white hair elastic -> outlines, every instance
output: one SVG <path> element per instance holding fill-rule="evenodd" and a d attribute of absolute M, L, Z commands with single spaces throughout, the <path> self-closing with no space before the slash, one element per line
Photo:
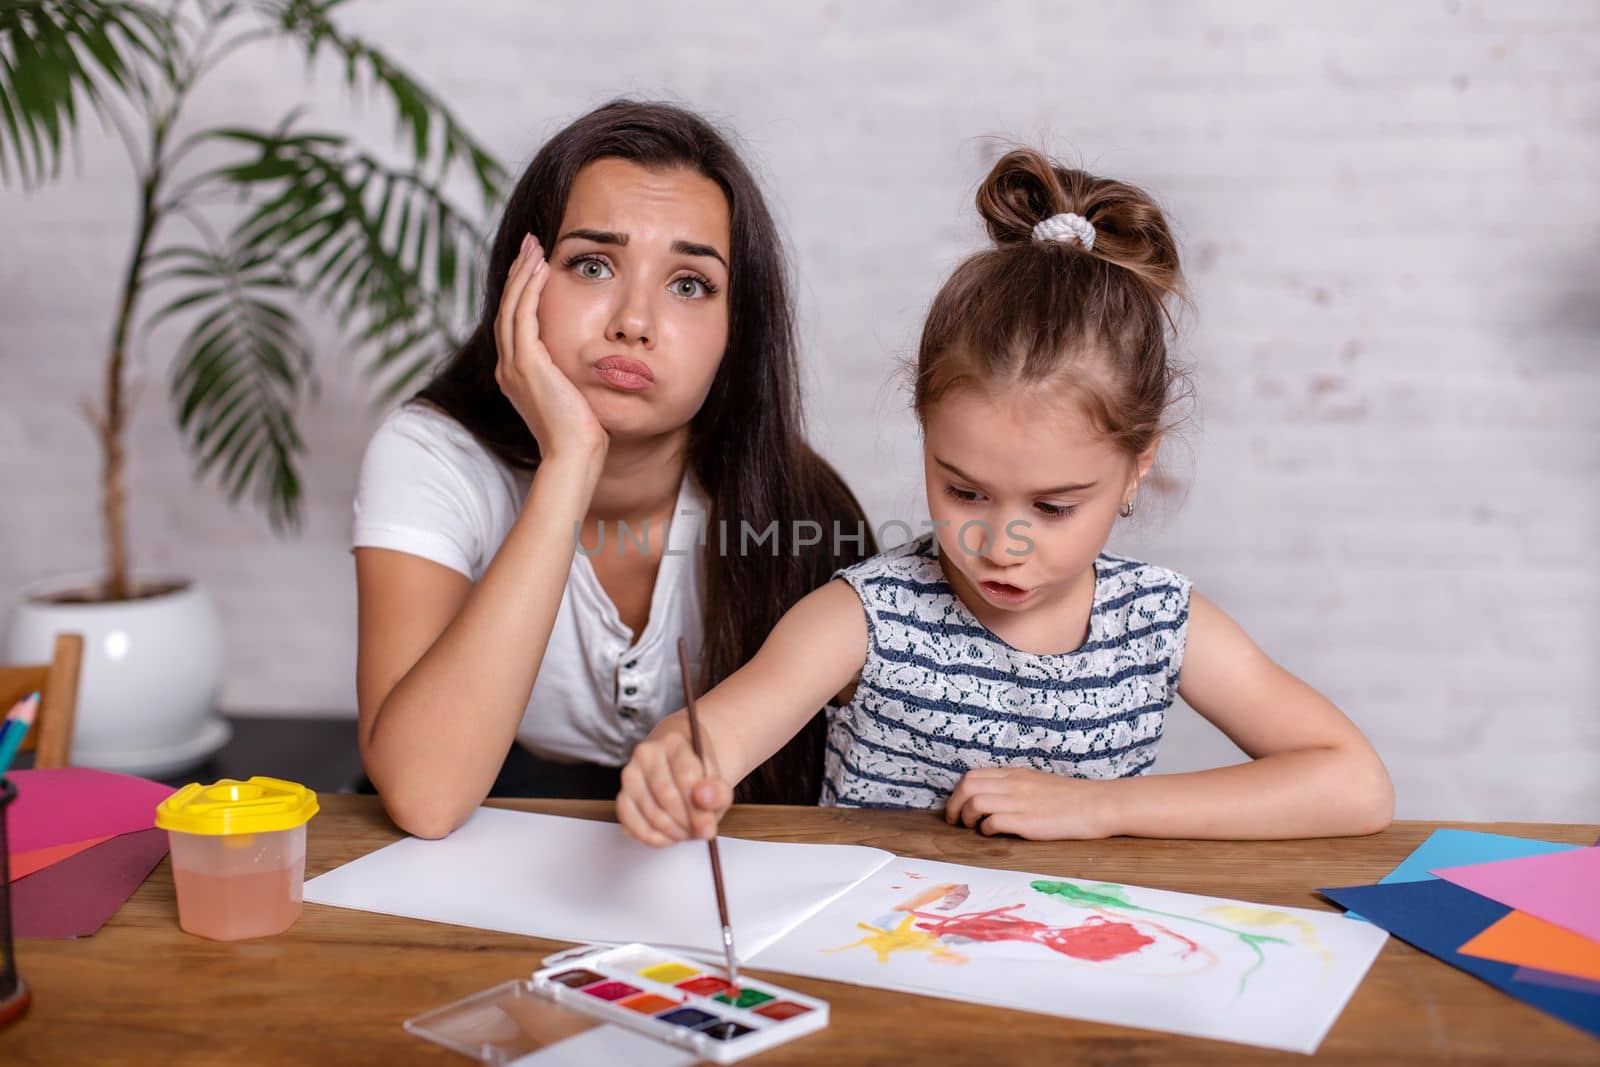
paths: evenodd
<path fill-rule="evenodd" d="M 1084 216 L 1069 212 L 1055 215 L 1037 223 L 1032 230 L 1032 236 L 1035 241 L 1053 241 L 1070 243 L 1075 240 L 1087 251 L 1092 250 L 1095 241 L 1096 229 Z"/>

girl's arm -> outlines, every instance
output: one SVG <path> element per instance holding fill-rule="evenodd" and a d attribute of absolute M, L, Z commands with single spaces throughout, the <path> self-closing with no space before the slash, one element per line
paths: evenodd
<path fill-rule="evenodd" d="M 1385 765 L 1363 734 L 1332 702 L 1269 658 L 1234 621 L 1209 600 L 1191 593 L 1188 641 L 1179 682 L 1179 695 L 1251 757 L 1250 763 L 1184 774 L 1150 776 L 1107 783 L 1112 820 L 1110 832 L 1138 836 L 1252 839 L 1308 838 L 1378 833 L 1391 823 L 1395 798 Z"/>
<path fill-rule="evenodd" d="M 398 551 L 365 547 L 356 551 L 359 616 L 358 669 L 359 741 L 363 764 L 393 821 L 406 832 L 424 838 L 443 837 L 460 825 L 485 798 L 515 737 L 545 653 L 575 550 L 573 530 L 586 514 L 594 473 L 548 461 L 537 470 L 521 513 L 478 583 L 443 565 Z"/>
<path fill-rule="evenodd" d="M 705 762 L 694 755 L 685 711 L 668 715 L 636 749 L 623 771 L 617 811 L 627 832 L 655 847 L 694 837 L 709 838 L 732 799 L 732 787 L 791 739 L 824 704 L 852 684 L 866 661 L 868 636 L 864 607 L 853 589 L 843 580 L 833 580 L 800 600 L 784 615 L 753 659 L 696 701 Z"/>
<path fill-rule="evenodd" d="M 1178 693 L 1251 757 L 1250 763 L 1196 772 L 1099 781 L 1069 779 L 1030 770 L 992 769 L 968 773 L 951 797 L 946 816 L 989 833 L 1014 833 L 1036 838 L 1127 836 L 1202 839 L 1276 839 L 1375 834 L 1390 825 L 1393 809 L 1393 788 L 1382 761 L 1360 730 L 1325 697 L 1267 657 L 1236 623 L 1207 599 L 1193 592 Z"/>

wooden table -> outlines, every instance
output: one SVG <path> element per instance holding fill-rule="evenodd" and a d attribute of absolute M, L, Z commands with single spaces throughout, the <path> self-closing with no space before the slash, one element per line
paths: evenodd
<path fill-rule="evenodd" d="M 467 1064 L 471 1061 L 404 1033 L 403 1019 L 536 968 L 538 960 L 564 943 L 312 905 L 290 931 L 274 938 L 224 944 L 180 932 L 170 867 L 165 861 L 105 928 L 87 940 L 19 942 L 18 965 L 35 992 L 30 1015 L 0 1035 L 0 1063 L 51 1065 L 83 1062 L 240 1067 L 247 1065 Z M 981 837 L 928 813 L 738 806 L 722 825 L 728 835 L 768 840 L 860 843 L 912 856 L 1312 908 L 1329 908 L 1314 887 L 1376 882 L 1440 824 L 1405 822 L 1370 838 L 1253 843 L 1136 840 L 1042 843 Z M 750 1061 L 765 1064 L 1007 1063 L 1178 1064 L 1305 1062 L 1299 1055 L 767 973 L 774 980 L 832 1003 L 830 1028 Z M 1392 938 L 1319 1050 L 1320 1060 L 1382 1064 L 1597 1064 L 1600 1042 Z M 333 795 L 310 826 L 307 877 L 314 876 L 401 838 L 372 797 Z M 1598 826 L 1493 824 L 1468 827 L 1583 844 L 1594 842 Z M 609 802 L 495 801 L 497 806 L 592 818 L 611 819 Z"/>

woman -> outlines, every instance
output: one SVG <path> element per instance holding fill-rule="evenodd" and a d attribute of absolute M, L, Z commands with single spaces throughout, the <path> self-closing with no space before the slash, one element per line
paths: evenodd
<path fill-rule="evenodd" d="M 363 763 L 397 826 L 420 837 L 441 837 L 460 825 L 489 793 L 514 742 L 535 755 L 533 791 L 551 793 L 562 764 L 585 764 L 583 793 L 611 795 L 630 752 L 683 698 L 676 639 L 686 638 L 697 686 L 712 686 L 748 660 L 785 610 L 842 566 L 876 552 L 857 500 L 801 437 L 791 304 L 777 232 L 753 178 L 726 141 L 702 119 L 676 106 L 617 101 L 579 118 L 540 149 L 511 196 L 493 242 L 484 311 L 474 334 L 416 399 L 386 419 L 369 445 L 357 494 L 354 536 L 359 602 L 358 702 Z M 823 722 L 821 716 L 747 781 L 741 799 L 814 804 L 819 790 Z"/>

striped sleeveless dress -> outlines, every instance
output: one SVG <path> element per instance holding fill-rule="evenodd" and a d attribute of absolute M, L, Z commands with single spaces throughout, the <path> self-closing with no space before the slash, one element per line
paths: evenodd
<path fill-rule="evenodd" d="M 870 648 L 851 702 L 829 709 L 822 805 L 935 809 L 941 806 L 966 771 L 983 767 L 1029 767 L 1069 777 L 1105 779 L 1145 774 L 1155 761 L 1166 710 L 1175 696 L 1186 638 L 1190 583 L 1184 576 L 1157 566 L 1106 553 L 1097 556 L 1095 591 L 1087 638 L 1076 651 L 1042 656 L 1015 649 L 986 628 L 957 597 L 941 570 L 932 533 L 834 574 L 851 584 L 865 606 Z"/>

